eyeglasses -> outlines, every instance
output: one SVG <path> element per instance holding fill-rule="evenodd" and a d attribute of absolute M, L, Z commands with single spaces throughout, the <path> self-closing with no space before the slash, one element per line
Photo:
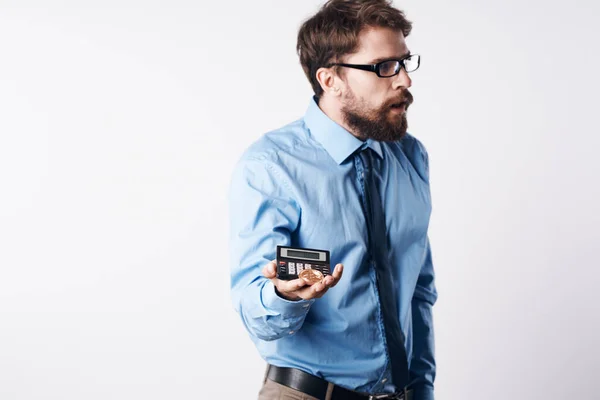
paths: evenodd
<path fill-rule="evenodd" d="M 356 64 L 334 63 L 328 65 L 328 67 L 335 66 L 339 66 L 351 68 L 368 71 L 376 73 L 378 77 L 385 78 L 394 76 L 400 73 L 401 69 L 404 68 L 407 73 L 413 72 L 419 68 L 420 64 L 420 55 L 416 54 L 412 54 L 407 57 L 402 59 L 397 59 L 385 60 L 375 64 Z"/>

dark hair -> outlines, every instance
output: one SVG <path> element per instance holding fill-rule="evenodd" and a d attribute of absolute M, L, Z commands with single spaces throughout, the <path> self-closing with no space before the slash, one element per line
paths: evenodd
<path fill-rule="evenodd" d="M 298 33 L 297 50 L 302 67 L 318 99 L 324 93 L 315 75 L 318 69 L 334 62 L 338 62 L 342 56 L 356 52 L 358 45 L 358 38 L 361 31 L 369 27 L 383 27 L 401 31 L 405 37 L 409 35 L 412 29 L 412 22 L 407 19 L 402 11 L 393 7 L 389 0 L 328 0 L 317 13 L 302 24 Z"/>

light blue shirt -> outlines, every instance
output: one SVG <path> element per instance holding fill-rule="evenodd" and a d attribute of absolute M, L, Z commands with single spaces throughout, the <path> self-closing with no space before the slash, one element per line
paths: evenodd
<path fill-rule="evenodd" d="M 432 307 L 437 299 L 428 230 L 431 208 L 427 151 L 421 142 L 408 133 L 402 140 L 394 142 L 361 141 L 324 114 L 313 98 L 304 117 L 281 128 L 263 135 L 246 150 L 234 168 L 229 190 L 231 293 L 234 307 L 262 357 L 272 365 L 297 368 L 349 389 L 369 393 L 387 393 L 401 390 L 392 383 L 391 360 L 401 355 L 390 352 L 382 320 L 396 317 L 402 332 L 388 332 L 387 337 L 403 337 L 415 400 L 432 400 L 435 374 L 434 341 Z M 262 268 L 276 257 L 276 245 L 330 250 L 332 268 L 340 262 L 345 266 L 341 281 L 320 299 L 289 301 L 278 297 L 271 281 L 262 276 Z M 386 265 L 375 265 L 368 254 L 368 232 L 362 205 L 364 190 L 359 181 L 364 168 L 355 153 L 367 145 L 377 153 L 375 167 L 382 183 L 379 189 L 384 207 L 389 255 Z M 390 279 L 390 292 L 378 293 L 375 268 L 381 268 Z M 392 296 L 397 315 L 381 315 L 381 296 Z"/>

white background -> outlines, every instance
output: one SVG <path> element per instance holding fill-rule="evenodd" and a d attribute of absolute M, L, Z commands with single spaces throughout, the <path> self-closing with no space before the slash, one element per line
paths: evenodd
<path fill-rule="evenodd" d="M 0 399 L 254 399 L 265 368 L 233 309 L 229 298 L 227 189 L 233 164 L 247 146 L 263 133 L 303 116 L 312 93 L 295 54 L 296 32 L 303 19 L 316 11 L 320 1 L 70 1 L 0 1 Z M 595 294 L 600 280 L 598 253 L 600 217 L 598 99 L 599 88 L 598 3 L 591 1 L 405 1 L 397 4 L 415 24 L 408 48 L 422 55 L 422 68 L 413 75 L 414 103 L 409 113 L 409 131 L 424 143 L 430 155 L 433 208 L 430 231 L 440 298 L 435 307 L 438 399 L 597 399 L 600 314 Z"/>

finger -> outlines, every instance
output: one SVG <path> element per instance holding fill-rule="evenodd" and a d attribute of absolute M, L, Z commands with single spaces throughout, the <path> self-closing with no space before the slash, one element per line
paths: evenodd
<path fill-rule="evenodd" d="M 279 280 L 277 283 L 277 287 L 280 292 L 289 293 L 295 292 L 302 288 L 306 285 L 306 282 L 302 279 L 295 279 L 293 280 L 287 281 L 283 280 Z"/>
<path fill-rule="evenodd" d="M 304 287 L 294 293 L 297 295 L 297 296 L 305 300 L 315 299 L 323 296 L 327 292 L 327 288 L 323 288 L 323 283 L 316 283 L 312 285 Z"/>
<path fill-rule="evenodd" d="M 320 280 L 322 281 L 316 283 L 311 286 L 311 288 L 315 294 L 321 294 L 321 295 L 329 288 L 324 280 Z"/>
<path fill-rule="evenodd" d="M 328 275 L 324 277 L 321 282 L 326 286 L 324 287 L 331 287 L 335 280 L 331 275 Z"/>
<path fill-rule="evenodd" d="M 332 275 L 333 281 L 330 286 L 333 287 L 338 283 L 342 276 L 343 272 L 343 264 L 339 263 L 340 264 L 337 264 Z"/>

